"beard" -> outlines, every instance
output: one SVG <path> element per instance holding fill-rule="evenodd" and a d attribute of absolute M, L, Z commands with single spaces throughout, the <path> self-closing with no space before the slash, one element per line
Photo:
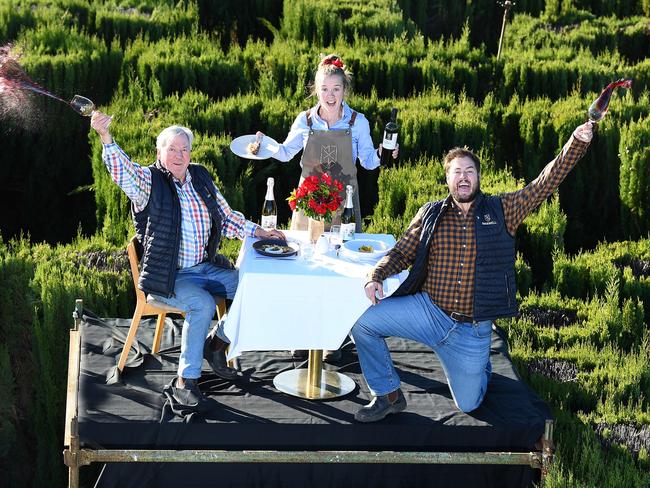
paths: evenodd
<path fill-rule="evenodd" d="M 458 192 L 457 188 L 449 189 L 453 199 L 458 203 L 469 203 L 475 200 L 477 194 L 480 190 L 480 184 L 477 183 L 476 187 L 472 191 L 470 194 L 466 194 L 462 196 Z"/>

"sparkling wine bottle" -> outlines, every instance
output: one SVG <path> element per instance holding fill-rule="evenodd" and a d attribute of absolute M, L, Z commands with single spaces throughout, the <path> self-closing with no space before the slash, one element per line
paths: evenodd
<path fill-rule="evenodd" d="M 274 197 L 273 189 L 274 183 L 274 178 L 270 177 L 267 180 L 267 190 L 261 214 L 261 225 L 263 229 L 267 230 L 276 228 L 277 224 L 277 206 Z"/>
<path fill-rule="evenodd" d="M 393 108 L 391 112 L 390 121 L 386 124 L 383 137 L 380 164 L 383 166 L 387 164 L 391 158 L 393 150 L 397 147 L 398 131 L 399 127 L 396 122 L 398 109 Z"/>
<path fill-rule="evenodd" d="M 341 240 L 344 242 L 354 239 L 354 235 L 356 226 L 353 202 L 353 196 L 354 188 L 350 185 L 346 185 L 346 201 L 344 210 L 341 219 L 340 232 Z"/>
<path fill-rule="evenodd" d="M 632 84 L 632 80 L 623 78 L 619 80 L 608 84 L 603 90 L 599 96 L 590 106 L 588 110 L 589 120 L 593 122 L 599 122 L 604 117 L 608 110 L 610 100 L 613 90 L 618 87 L 631 88 Z"/>

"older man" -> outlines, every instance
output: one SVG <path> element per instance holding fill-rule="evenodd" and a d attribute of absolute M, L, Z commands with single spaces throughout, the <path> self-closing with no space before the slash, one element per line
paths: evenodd
<path fill-rule="evenodd" d="M 480 162 L 477 156 L 465 148 L 456 148 L 449 152 L 444 160 L 449 196 L 444 200 L 427 203 L 420 209 L 403 236 L 394 247 L 374 268 L 365 287 L 366 294 L 373 304 L 356 322 L 352 331 L 363 373 L 374 398 L 354 415 L 359 422 L 372 422 L 406 409 L 406 401 L 400 389 L 400 379 L 394 367 L 384 337 L 397 336 L 412 339 L 428 345 L 435 351 L 443 367 L 455 404 L 461 411 L 470 412 L 483 402 L 491 372 L 490 359 L 490 341 L 493 319 L 517 315 L 514 238 L 516 229 L 526 216 L 551 195 L 584 154 L 592 137 L 592 124 L 588 122 L 577 128 L 558 156 L 544 168 L 540 175 L 521 190 L 497 196 L 484 195 L 480 189 Z M 409 277 L 392 296 L 383 300 L 382 280 L 410 267 Z"/>
<path fill-rule="evenodd" d="M 178 374 L 172 384 L 172 394 L 179 403 L 200 409 L 206 406 L 206 400 L 197 384 L 204 355 L 216 374 L 227 379 L 234 379 L 238 373 L 226 366 L 224 350 L 227 339 L 219 328 L 206 343 L 206 336 L 215 311 L 215 295 L 233 299 L 238 283 L 238 273 L 226 258 L 217 253 L 221 236 L 242 238 L 246 235 L 265 238 L 272 237 L 284 238 L 283 232 L 275 230 L 266 231 L 231 209 L 204 166 L 190 163 L 193 134 L 188 128 L 172 125 L 161 132 L 156 140 L 157 161 L 150 166 L 142 166 L 131 161 L 127 154 L 114 142 L 109 130 L 111 117 L 97 111 L 92 116 L 91 125 L 99 135 L 103 144 L 103 160 L 113 180 L 131 200 L 133 217 L 137 236 L 143 247 L 142 267 L 139 286 L 145 292 L 168 304 L 186 312 L 182 335 Z"/>

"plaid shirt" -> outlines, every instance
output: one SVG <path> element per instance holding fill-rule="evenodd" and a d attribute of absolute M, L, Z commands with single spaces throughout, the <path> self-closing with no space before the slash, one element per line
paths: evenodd
<path fill-rule="evenodd" d="M 206 250 L 211 228 L 211 217 L 205 204 L 192 185 L 190 172 L 187 170 L 185 182 L 181 182 L 174 177 L 175 185 L 181 208 L 181 235 L 178 259 L 178 268 L 186 268 L 200 263 L 206 259 Z M 151 170 L 131 161 L 127 154 L 115 143 L 103 145 L 102 158 L 113 180 L 125 193 L 131 201 L 136 212 L 143 210 L 147 205 L 151 191 Z M 245 219 L 241 213 L 233 211 L 215 185 L 216 200 L 222 220 L 222 235 L 231 238 L 236 237 L 242 239 L 247 235 L 253 236 L 259 226 Z"/>
<path fill-rule="evenodd" d="M 457 312 L 471 317 L 473 313 L 474 285 L 476 250 L 475 225 L 475 202 L 470 208 L 466 216 L 451 199 L 451 207 L 439 218 L 429 251 L 428 272 L 422 288 L 439 307 L 447 313 Z M 502 195 L 501 200 L 508 232 L 514 236 L 517 228 L 529 213 L 538 207 L 545 199 L 551 195 L 583 155 L 589 143 L 572 137 L 557 157 L 546 166 L 537 178 L 520 190 Z M 378 263 L 369 276 L 369 280 L 381 283 L 387 277 L 409 268 L 413 264 L 422 229 L 421 208 L 404 234 L 389 253 Z"/>

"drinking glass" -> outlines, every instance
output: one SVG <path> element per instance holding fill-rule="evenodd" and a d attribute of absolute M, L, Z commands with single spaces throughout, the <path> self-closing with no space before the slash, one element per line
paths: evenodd
<path fill-rule="evenodd" d="M 69 104 L 74 110 L 83 116 L 87 116 L 90 117 L 95 109 L 95 104 L 89 99 L 85 97 L 79 95 L 75 95 Z"/>
<path fill-rule="evenodd" d="M 301 259 L 304 261 L 311 261 L 313 257 L 314 253 L 314 246 L 313 244 L 308 242 L 309 243 L 301 243 L 300 254 Z"/>
<path fill-rule="evenodd" d="M 334 249 L 336 245 L 340 245 L 342 242 L 340 234 L 340 225 L 332 225 L 329 232 L 329 240 L 330 246 L 333 250 Z"/>

